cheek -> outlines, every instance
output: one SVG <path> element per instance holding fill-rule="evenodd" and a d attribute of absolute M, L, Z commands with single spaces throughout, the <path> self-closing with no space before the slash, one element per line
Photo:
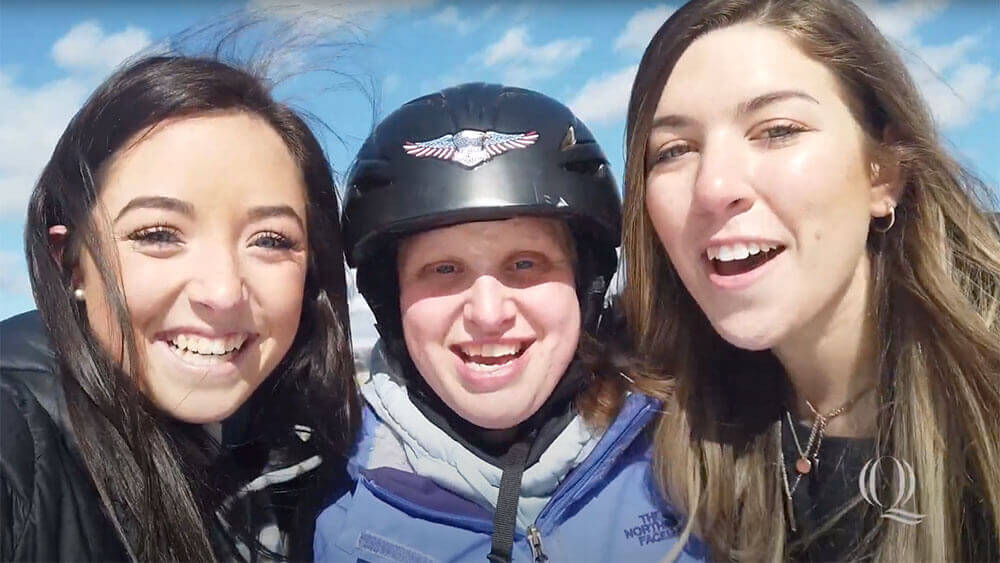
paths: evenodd
<path fill-rule="evenodd" d="M 671 182 L 662 179 L 649 184 L 645 200 L 646 209 L 652 224 L 661 243 L 669 253 L 673 255 L 673 249 L 681 244 L 681 239 L 686 219 L 690 209 L 690 190 L 681 185 L 676 181 Z"/>
<path fill-rule="evenodd" d="M 408 303 L 401 299 L 402 321 L 404 337 L 411 354 L 414 358 L 424 355 L 425 347 L 429 345 L 434 346 L 443 344 L 451 327 L 458 304 L 445 297 L 439 298 L 424 298 Z"/>
<path fill-rule="evenodd" d="M 297 331 L 302 310 L 306 272 L 306 265 L 297 263 L 287 262 L 275 264 L 251 264 L 246 267 L 244 276 L 251 298 L 251 302 L 267 320 L 275 336 L 281 340 L 290 343 Z"/>
<path fill-rule="evenodd" d="M 570 283 L 559 282 L 542 284 L 521 298 L 521 310 L 531 324 L 536 324 L 544 328 L 547 336 L 554 337 L 554 348 L 575 350 L 581 329 L 580 305 L 574 288 Z"/>
<path fill-rule="evenodd" d="M 179 283 L 184 268 L 169 260 L 159 260 L 131 253 L 123 249 L 120 254 L 122 284 L 127 301 L 133 328 L 138 331 L 156 318 L 162 318 L 169 310 L 178 293 Z"/>

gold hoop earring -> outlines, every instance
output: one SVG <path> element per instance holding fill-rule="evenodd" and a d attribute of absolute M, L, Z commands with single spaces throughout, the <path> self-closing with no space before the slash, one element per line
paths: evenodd
<path fill-rule="evenodd" d="M 876 231 L 880 233 L 886 233 L 893 227 L 895 220 L 895 206 L 889 206 L 889 221 L 887 226 L 883 227 L 878 227 L 877 221 L 873 222 L 872 228 Z"/>

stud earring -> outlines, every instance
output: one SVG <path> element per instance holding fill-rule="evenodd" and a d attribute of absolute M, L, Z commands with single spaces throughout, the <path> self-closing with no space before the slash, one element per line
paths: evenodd
<path fill-rule="evenodd" d="M 76 301 L 81 302 L 85 302 L 85 293 L 83 289 L 78 287 L 73 290 L 73 296 Z"/>

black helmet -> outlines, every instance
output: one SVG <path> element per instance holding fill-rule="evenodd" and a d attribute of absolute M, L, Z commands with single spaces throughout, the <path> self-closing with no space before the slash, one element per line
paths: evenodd
<path fill-rule="evenodd" d="M 374 312 L 380 333 L 387 341 L 400 339 L 397 275 L 395 269 L 396 240 L 405 235 L 454 224 L 529 215 L 565 218 L 575 239 L 577 256 L 577 287 L 583 313 L 585 331 L 594 328 L 609 281 L 617 266 L 616 248 L 620 241 L 621 204 L 619 193 L 604 154 L 587 127 L 563 104 L 531 90 L 472 82 L 409 101 L 378 124 L 360 150 L 348 178 L 342 220 L 347 262 L 357 269 L 358 288 Z"/>

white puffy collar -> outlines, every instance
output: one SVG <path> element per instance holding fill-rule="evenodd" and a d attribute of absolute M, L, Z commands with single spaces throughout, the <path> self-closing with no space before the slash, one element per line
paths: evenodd
<path fill-rule="evenodd" d="M 502 470 L 475 455 L 426 418 L 410 399 L 406 387 L 390 373 L 376 372 L 361 382 L 361 392 L 370 406 L 390 432 L 376 429 L 372 451 L 367 464 L 368 468 L 389 467 L 410 471 L 434 481 L 439 485 L 491 509 L 495 508 Z M 518 505 L 518 524 L 524 528 L 533 523 L 562 479 L 586 458 L 599 441 L 601 434 L 593 432 L 578 414 L 542 454 L 536 463 L 526 469 L 522 477 L 521 496 Z"/>

